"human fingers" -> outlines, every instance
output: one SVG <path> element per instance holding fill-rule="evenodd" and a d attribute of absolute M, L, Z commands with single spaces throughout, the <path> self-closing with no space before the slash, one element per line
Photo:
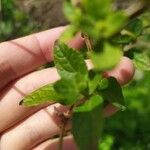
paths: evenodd
<path fill-rule="evenodd" d="M 54 117 L 52 117 L 53 112 L 54 114 L 54 110 L 53 106 L 49 106 L 48 108 L 47 106 L 47 110 L 45 113 L 44 109 L 36 113 L 29 118 L 25 121 L 11 130 L 3 134 L 2 139 L 3 142 L 1 143 L 5 143 L 2 145 L 10 145 L 6 143 L 12 142 L 10 144 L 13 146 L 18 145 L 19 142 L 20 144 L 20 149 L 23 149 L 23 147 L 29 147 L 31 144 L 32 142 L 32 146 L 33 146 L 50 137 L 54 135 L 59 133 L 59 129 L 58 126 L 60 123 L 54 121 L 54 118 L 57 119 Z M 50 114 L 49 120 L 47 116 L 47 111 L 50 112 L 51 116 Z M 42 126 L 38 123 L 41 122 L 42 117 Z M 29 138 L 28 135 L 33 135 L 33 136 Z M 23 142 L 23 143 L 19 141 L 23 141 L 20 139 L 24 139 Z M 129 74 L 131 75 L 134 73 L 132 72 Z M 112 112 L 109 112 L 109 116 L 110 115 Z M 24 134 L 26 131 L 26 135 Z M 36 125 L 39 124 L 39 126 Z M 106 114 L 107 116 L 107 111 Z M 28 129 L 29 126 L 29 131 Z M 30 143 L 29 141 L 30 138 Z M 44 120 L 45 118 L 45 122 Z M 128 72 L 128 69 L 127 70 Z M 108 112 L 108 109 L 107 110 Z M 51 125 L 53 126 L 50 126 Z M 40 135 L 42 136 L 39 136 Z"/>
<path fill-rule="evenodd" d="M 59 79 L 59 76 L 55 68 L 49 68 L 51 69 L 47 69 L 35 72 L 28 75 L 21 79 L 20 79 L 15 83 L 8 89 L 4 92 L 2 98 L 1 97 L 0 110 L 0 123 L 1 121 L 0 128 L 0 132 L 4 131 L 6 129 L 15 124 L 19 121 L 23 119 L 39 109 L 41 108 L 39 107 L 34 107 L 28 108 L 21 106 L 19 106 L 19 102 L 23 99 L 24 95 L 26 95 L 46 84 L 55 82 L 56 81 Z M 127 80 L 133 76 L 133 69 L 134 71 L 133 65 L 130 60 L 126 59 L 127 58 L 122 58 L 122 60 L 118 66 L 119 66 L 117 70 L 118 74 L 115 74 L 114 78 L 115 76 L 119 82 L 121 77 L 122 81 L 127 82 Z M 104 116 L 108 116 L 117 111 L 113 106 L 109 105 L 108 105 L 104 111 Z M 123 79 L 120 73 L 118 73 L 122 71 L 122 69 L 127 71 L 128 73 L 128 77 L 126 77 Z M 87 64 L 89 69 L 93 66 L 91 64 L 88 60 Z M 128 63 L 128 69 L 126 66 Z M 113 73 L 112 76 L 114 75 Z"/>
<path fill-rule="evenodd" d="M 59 139 L 58 138 L 56 139 L 51 139 L 44 142 L 32 149 L 35 150 L 57 150 L 59 143 Z M 72 136 L 73 135 L 69 135 L 69 136 L 63 138 L 63 143 L 62 150 L 78 150 L 74 140 Z"/>
<path fill-rule="evenodd" d="M 66 28 L 67 27 L 57 27 L 57 28 L 34 34 L 21 38 L 15 40 L 4 42 L 0 44 L 0 80 L 1 84 L 0 85 L 0 90 L 5 85 L 11 81 L 23 75 L 36 69 L 47 62 L 49 62 L 53 59 L 52 54 L 53 56 L 53 48 L 55 41 L 59 38 L 61 34 Z M 83 38 L 78 34 L 74 39 L 70 41 L 69 46 L 73 47 L 78 49 L 83 43 Z"/>
<path fill-rule="evenodd" d="M 123 58 L 118 66 L 114 69 L 110 71 L 106 72 L 105 73 L 105 77 L 113 76 L 113 77 L 117 78 L 117 79 L 121 85 L 123 85 L 129 82 L 132 78 L 134 74 L 134 67 L 131 61 L 131 60 L 126 57 L 123 57 Z M 56 140 L 48 140 L 45 142 L 44 142 L 35 148 L 34 150 L 46 150 L 57 149 L 58 143 L 58 139 Z M 68 139 L 64 139 L 64 144 L 63 146 L 64 150 L 76 149 L 77 149 L 76 145 L 72 136 L 68 136 L 69 140 Z M 119 110 L 116 107 L 111 104 L 108 104 L 103 111 L 103 115 L 104 117 L 108 117 L 112 115 L 113 114 L 114 114 Z M 70 147 L 71 145 L 71 149 Z M 69 146 L 69 149 L 68 148 Z"/>
<path fill-rule="evenodd" d="M 121 85 L 124 85 L 128 83 L 133 77 L 135 69 L 133 64 L 131 60 L 127 57 L 123 57 L 118 65 L 112 70 L 107 71 L 104 73 L 104 77 L 107 77 L 112 76 L 116 78 Z"/>
<path fill-rule="evenodd" d="M 9 130 L 2 134 L 0 141 L 0 148 L 3 150 L 10 150 L 10 146 L 11 148 L 11 150 L 29 150 L 31 149 L 42 142 L 50 138 L 51 138 L 59 133 L 61 129 L 60 126 L 62 122 L 61 119 L 57 113 L 55 109 L 56 108 L 61 112 L 66 112 L 68 109 L 68 107 L 62 106 L 58 104 L 56 104 L 47 107 L 37 112 L 30 117 L 25 120 L 18 125 Z M 71 126 L 68 123 L 68 127 L 65 128 L 68 128 Z"/>
<path fill-rule="evenodd" d="M 33 107 L 27 108 L 29 107 L 20 106 L 19 103 L 24 97 L 24 96 L 49 83 L 52 83 L 58 80 L 59 78 L 58 74 L 55 68 L 49 68 L 47 69 L 46 69 L 34 72 L 27 75 L 16 81 L 10 85 L 8 86 L 10 87 L 5 90 L 4 90 L 1 96 L 0 107 L 0 133 L 25 118 L 33 113 L 43 107 L 44 106 Z"/>

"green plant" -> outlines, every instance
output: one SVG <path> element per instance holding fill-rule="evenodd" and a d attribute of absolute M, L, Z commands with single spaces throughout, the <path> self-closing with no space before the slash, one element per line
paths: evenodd
<path fill-rule="evenodd" d="M 105 134 L 101 141 L 102 143 L 102 150 L 106 150 L 104 146 L 108 143 L 108 139 L 111 145 L 110 150 L 129 150 L 127 149 L 136 150 L 149 150 L 150 146 L 150 131 L 149 126 L 150 122 L 149 117 L 150 113 L 149 100 L 149 95 L 150 83 L 149 85 L 150 80 L 149 76 L 149 72 L 138 71 L 136 74 L 134 79 L 131 84 L 127 86 L 123 89 L 127 107 L 126 111 L 124 111 L 120 113 L 118 113 L 110 118 L 105 120 L 104 132 Z M 109 138 L 107 139 L 108 136 Z"/>
<path fill-rule="evenodd" d="M 64 129 L 69 116 L 72 120 L 72 133 L 78 146 L 82 150 L 97 150 L 101 148 L 99 145 L 99 140 L 102 135 L 103 123 L 102 110 L 107 103 L 111 103 L 122 110 L 125 109 L 124 99 L 121 87 L 115 78 L 111 77 L 107 78 L 102 78 L 102 73 L 107 70 L 115 67 L 118 63 L 123 55 L 130 57 L 133 61 L 136 67 L 147 71 L 150 69 L 148 48 L 144 47 L 149 39 L 149 24 L 142 19 L 141 13 L 145 12 L 148 8 L 146 6 L 149 1 L 141 1 L 140 7 L 132 12 L 128 10 L 120 10 L 114 9 L 114 4 L 112 0 L 92 0 L 92 4 L 90 0 L 69 0 L 64 3 L 64 11 L 71 25 L 68 28 L 62 35 L 61 39 L 55 44 L 54 53 L 54 64 L 57 69 L 61 79 L 53 84 L 47 85 L 25 97 L 25 99 L 20 103 L 27 106 L 33 106 L 48 102 L 52 102 L 53 103 L 58 102 L 64 105 L 68 105 L 70 108 L 67 114 L 63 114 L 62 129 L 60 139 L 59 150 L 62 146 L 62 138 L 64 134 Z M 83 37 L 85 38 L 86 48 L 86 54 L 75 50 L 68 47 L 65 43 L 78 33 L 76 32 L 81 32 Z M 84 59 L 90 59 L 93 64 L 93 68 L 89 71 Z M 88 132 L 89 128 L 91 132 Z"/>

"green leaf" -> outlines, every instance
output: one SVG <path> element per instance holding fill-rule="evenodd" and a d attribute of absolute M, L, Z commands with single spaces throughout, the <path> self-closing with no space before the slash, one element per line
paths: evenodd
<path fill-rule="evenodd" d="M 110 135 L 106 135 L 100 140 L 99 145 L 99 150 L 112 150 L 112 149 L 114 142 L 114 137 Z"/>
<path fill-rule="evenodd" d="M 131 36 L 127 35 L 120 35 L 118 36 L 113 38 L 112 42 L 118 44 L 129 44 L 132 40 L 133 42 L 133 38 Z"/>
<path fill-rule="evenodd" d="M 65 79 L 75 78 L 77 83 L 80 90 L 83 90 L 85 88 L 86 84 L 86 82 L 88 74 L 88 70 L 85 62 L 81 54 L 73 49 L 68 47 L 66 44 L 60 44 L 55 46 L 54 55 L 54 61 L 59 74 L 60 74 L 61 77 Z"/>
<path fill-rule="evenodd" d="M 73 26 L 70 25 L 62 34 L 60 38 L 60 41 L 63 43 L 65 43 L 72 39 L 76 34 L 77 33 L 77 29 Z"/>
<path fill-rule="evenodd" d="M 132 48 L 128 49 L 130 50 L 124 52 L 124 56 L 125 56 L 131 59 L 134 59 L 134 57 L 136 53 L 141 54 L 142 53 L 141 49 L 134 47 Z"/>
<path fill-rule="evenodd" d="M 135 37 L 139 36 L 142 32 L 143 28 L 143 24 L 141 20 L 137 18 L 129 22 L 125 28 L 125 30 L 126 30 L 132 33 Z"/>
<path fill-rule="evenodd" d="M 101 75 L 94 72 L 92 70 L 89 72 L 89 76 L 88 83 L 89 93 L 90 95 L 95 91 L 98 86 L 100 81 L 102 78 L 103 77 L 99 76 Z"/>
<path fill-rule="evenodd" d="M 116 66 L 119 62 L 122 56 L 122 52 L 119 47 L 114 46 L 109 44 L 110 43 L 105 43 L 104 45 L 104 49 L 100 52 L 98 53 L 94 53 L 94 52 L 90 54 L 90 56 L 94 65 L 95 69 L 101 71 L 109 69 L 111 69 Z"/>
<path fill-rule="evenodd" d="M 108 79 L 105 78 L 103 79 L 99 82 L 99 87 L 97 87 L 101 90 L 105 90 L 107 87 L 108 89 L 109 83 Z"/>
<path fill-rule="evenodd" d="M 141 70 L 146 71 L 150 71 L 150 58 L 148 57 L 149 56 L 144 53 L 134 53 L 134 57 L 133 61 L 136 67 Z"/>
<path fill-rule="evenodd" d="M 108 38 L 118 32 L 120 28 L 121 29 L 122 28 L 125 22 L 126 18 L 124 14 L 122 13 L 124 12 L 118 12 L 120 11 L 113 13 L 110 15 L 108 15 L 108 16 L 105 22 L 104 21 L 105 26 L 105 30 L 102 30 L 103 33 L 105 38 Z M 111 25 L 112 23 L 113 21 L 113 25 Z"/>
<path fill-rule="evenodd" d="M 54 61 L 57 68 L 61 77 L 63 78 L 67 78 L 73 74 L 73 75 L 76 74 L 81 74 L 82 76 L 86 76 L 88 72 L 87 67 L 83 58 L 81 54 L 73 49 L 68 47 L 66 44 L 60 44 L 55 46 L 54 55 Z"/>
<path fill-rule="evenodd" d="M 126 25 L 126 27 L 121 31 L 121 35 L 120 35 L 116 37 L 112 40 L 114 43 L 121 44 L 129 44 L 131 42 L 135 41 L 136 38 L 140 35 L 141 35 L 141 34 L 143 30 L 143 24 L 141 20 L 139 19 L 135 19 L 131 21 Z"/>
<path fill-rule="evenodd" d="M 122 91 L 122 89 L 120 85 L 114 77 L 110 77 L 106 79 L 104 79 L 102 80 L 99 85 L 100 94 L 102 94 L 103 98 L 108 101 L 110 102 L 117 107 L 123 110 L 125 109 L 124 97 Z"/>
<path fill-rule="evenodd" d="M 49 84 L 45 86 L 40 88 L 37 90 L 33 92 L 29 95 L 24 98 L 22 102 L 23 105 L 28 106 L 34 106 L 49 102 L 54 102 L 56 100 L 61 98 L 55 91 L 52 84 Z"/>
<path fill-rule="evenodd" d="M 75 109 L 74 113 L 73 114 L 73 120 L 72 118 L 73 123 L 72 132 L 75 140 L 80 150 L 98 150 L 98 143 L 101 135 L 102 129 L 102 112 L 101 114 L 102 108 L 102 103 L 103 101 L 101 97 L 97 95 L 94 96 L 84 104 Z"/>
<path fill-rule="evenodd" d="M 81 21 L 82 14 L 81 10 L 77 7 L 73 6 L 71 2 L 65 1 L 64 4 L 64 10 L 63 8 L 64 12 L 64 13 L 69 22 L 73 25 L 77 27 L 78 27 L 79 23 L 80 19 Z"/>
<path fill-rule="evenodd" d="M 96 0 L 92 1 L 92 4 L 90 0 L 82 0 L 81 2 L 81 6 L 82 6 L 86 14 L 89 14 L 87 15 L 94 17 L 92 18 L 98 19 L 103 17 L 111 11 L 111 1 L 113 0 Z M 100 10 L 99 7 L 101 6 L 104 6 L 102 7 L 101 8 Z"/>
<path fill-rule="evenodd" d="M 97 39 L 97 40 L 101 38 L 108 38 L 120 30 L 126 19 L 126 18 L 123 12 L 119 11 L 115 11 L 112 6 L 112 0 L 95 0 L 91 2 L 90 0 L 83 0 L 78 2 L 80 3 L 76 6 L 71 4 L 71 2 L 65 2 L 64 7 L 64 11 L 66 16 L 69 21 L 77 30 L 82 32 L 89 36 L 90 38 Z M 102 5 L 101 9 L 98 8 Z M 112 24 L 113 21 L 113 26 Z"/>
<path fill-rule="evenodd" d="M 79 100 L 80 97 L 78 89 L 76 84 L 74 80 L 72 79 L 62 79 L 58 81 L 54 84 L 54 88 L 56 92 L 60 95 L 61 95 L 62 98 L 57 101 L 58 102 L 64 105 L 69 105 L 73 104 L 78 100 Z"/>

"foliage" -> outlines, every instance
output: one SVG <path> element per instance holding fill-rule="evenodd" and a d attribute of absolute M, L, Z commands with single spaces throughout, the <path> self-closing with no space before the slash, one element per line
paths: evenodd
<path fill-rule="evenodd" d="M 89 150 L 93 149 L 94 150 L 98 150 L 98 145 L 99 139 L 101 135 L 102 129 L 102 112 L 101 114 L 102 108 L 102 104 L 103 100 L 102 99 L 99 95 L 96 95 L 92 97 L 87 102 L 75 109 L 73 116 L 72 122 L 73 122 L 72 132 L 77 143 L 80 148 L 81 149 L 85 150 Z M 90 130 L 89 132 L 89 129 L 93 129 L 95 130 Z M 80 128 L 79 126 L 80 124 Z"/>
<path fill-rule="evenodd" d="M 143 52 L 138 50 L 139 48 L 136 44 L 137 40 L 143 33 L 145 27 L 144 26 L 142 20 L 138 19 L 128 20 L 124 12 L 119 10 L 114 10 L 112 7 L 112 0 L 101 0 L 103 1 L 95 0 L 91 4 L 89 0 L 84 0 L 80 1 L 66 1 L 64 4 L 64 11 L 67 17 L 71 24 L 69 29 L 70 35 L 65 34 L 61 37 L 61 41 L 56 44 L 54 51 L 54 62 L 59 74 L 61 79 L 55 83 L 51 85 L 54 90 L 49 93 L 45 99 L 49 99 L 50 95 L 56 95 L 57 92 L 57 97 L 53 97 L 53 101 L 59 102 L 64 105 L 70 105 L 71 107 L 70 114 L 73 110 L 73 126 L 72 133 L 79 148 L 79 149 L 84 150 L 92 149 L 99 150 L 99 142 L 101 134 L 102 129 L 103 117 L 97 117 L 101 114 L 101 110 L 103 106 L 98 105 L 102 103 L 101 99 L 106 102 L 110 101 L 109 102 L 118 107 L 124 109 L 124 100 L 121 88 L 117 80 L 111 77 L 106 79 L 99 78 L 96 76 L 104 70 L 111 69 L 117 65 L 124 51 L 126 52 L 126 55 L 132 52 L 132 58 L 137 67 L 144 70 L 148 70 L 149 66 L 148 56 L 147 59 L 143 59 Z M 86 58 L 90 58 L 94 66 L 92 70 L 94 74 L 93 78 L 99 83 L 91 82 L 90 73 L 87 68 L 82 55 L 78 52 L 70 48 L 64 43 L 75 35 L 78 31 L 82 32 L 85 39 L 86 44 L 87 48 Z M 36 98 L 33 92 L 30 96 L 32 101 L 32 103 L 34 99 L 35 104 L 37 104 L 37 96 Z M 41 93 L 44 87 L 36 91 L 37 93 Z M 132 48 L 125 48 L 129 45 L 133 45 Z M 24 98 L 24 105 L 28 99 Z M 132 50 L 136 48 L 139 54 L 135 51 Z M 103 6 L 102 9 L 98 9 L 99 6 Z M 115 22 L 112 27 L 111 22 Z M 97 11 L 93 11 L 95 7 Z M 123 49 L 120 48 L 122 44 Z M 81 126 L 78 128 L 79 123 Z M 80 102 L 83 100 L 84 98 L 84 102 Z M 83 121 L 81 125 L 81 119 Z M 43 100 L 40 102 L 43 103 Z M 90 132 L 87 131 L 90 129 Z"/>
<path fill-rule="evenodd" d="M 106 135 L 107 135 L 102 141 L 107 144 L 107 136 L 110 138 L 111 142 L 112 141 L 110 149 L 113 150 L 129 150 L 127 149 L 136 150 L 146 150 L 150 149 L 150 131 L 149 126 L 150 122 L 149 118 L 150 114 L 149 100 L 150 94 L 149 96 L 150 82 L 150 78 L 149 73 L 143 72 L 139 72 L 143 74 L 143 76 L 141 79 L 137 78 L 138 79 L 135 78 L 133 82 L 129 85 L 126 87 L 124 87 L 124 94 L 126 101 L 127 108 L 126 111 L 119 113 L 112 117 L 106 120 L 105 125 L 105 129 L 104 131 Z M 105 148 L 102 148 L 102 150 L 105 150 Z"/>
<path fill-rule="evenodd" d="M 62 104 L 71 106 L 73 113 L 73 127 L 72 132 L 78 145 L 81 150 L 96 149 L 108 150 L 112 149 L 129 150 L 141 150 L 150 149 L 150 137 L 149 124 L 150 124 L 148 116 L 150 115 L 148 90 L 150 81 L 147 73 L 143 72 L 139 72 L 145 77 L 139 80 L 140 75 L 136 75 L 134 81 L 129 86 L 125 87 L 123 91 L 125 98 L 123 97 L 122 90 L 117 80 L 111 77 L 104 80 L 100 74 L 105 70 L 114 68 L 118 63 L 123 54 L 124 55 L 131 58 L 137 68 L 145 71 L 149 71 L 150 53 L 149 54 L 150 47 L 148 42 L 150 41 L 149 18 L 149 12 L 144 13 L 131 19 L 130 14 L 128 17 L 124 10 L 117 10 L 113 8 L 113 4 L 111 0 L 92 0 L 94 1 L 86 0 L 79 1 L 73 0 L 67 0 L 64 4 L 64 11 L 66 16 L 71 24 L 63 34 L 59 42 L 55 44 L 54 57 L 54 62 L 61 79 L 55 83 L 43 87 L 32 93 L 23 100 L 22 104 L 29 106 L 38 105 L 47 102 L 58 102 Z M 26 28 L 26 23 L 28 19 L 22 12 L 17 14 L 13 9 L 15 6 L 11 0 L 4 0 L 5 4 L 9 4 L 2 8 L 6 15 L 0 23 L 0 33 L 1 38 L 8 39 L 14 34 L 15 29 L 20 29 L 19 35 L 25 34 L 31 30 L 30 26 Z M 87 40 L 86 42 L 91 41 L 91 48 L 87 45 L 84 55 L 69 47 L 64 43 L 71 39 L 79 31 L 83 33 L 83 37 Z M 105 120 L 105 124 L 103 126 L 104 120 L 101 111 L 108 101 L 120 108 L 124 109 L 124 103 L 126 103 L 127 109 L 126 111 L 119 113 L 111 118 Z M 94 68 L 89 71 L 83 58 L 90 58 L 94 64 Z M 11 23 L 24 21 L 19 25 Z M 104 130 L 104 135 L 102 135 L 102 130 Z M 103 139 L 99 139 L 101 135 Z"/>

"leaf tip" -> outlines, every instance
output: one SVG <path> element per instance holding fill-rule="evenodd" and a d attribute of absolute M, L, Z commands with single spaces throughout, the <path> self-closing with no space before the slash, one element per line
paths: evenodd
<path fill-rule="evenodd" d="M 124 111 L 126 110 L 126 106 L 122 105 L 118 103 L 115 103 L 114 101 L 113 105 L 119 109 L 119 110 Z"/>

